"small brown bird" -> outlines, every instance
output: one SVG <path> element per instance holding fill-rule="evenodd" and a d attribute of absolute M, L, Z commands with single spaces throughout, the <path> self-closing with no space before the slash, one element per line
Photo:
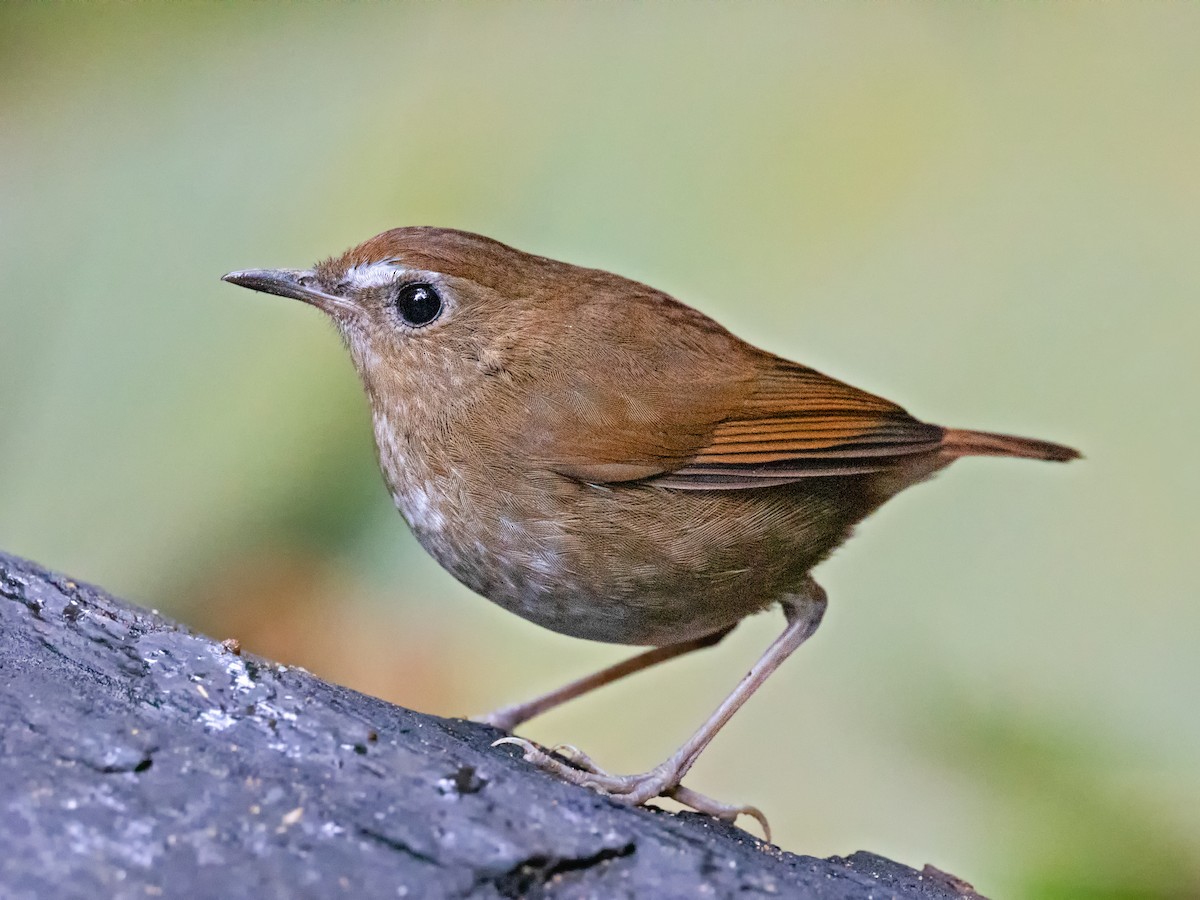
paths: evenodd
<path fill-rule="evenodd" d="M 524 740 L 506 737 L 542 768 L 635 806 L 661 794 L 725 819 L 759 810 L 722 804 L 682 786 L 681 780 L 721 726 L 820 623 L 827 601 L 809 571 L 850 535 L 852 526 L 889 498 L 965 455 L 992 455 L 1063 461 L 1079 456 L 1072 448 L 1038 440 L 939 427 L 919 421 L 886 400 L 751 346 L 704 315 L 659 291 L 613 274 L 527 254 L 482 236 L 441 228 L 413 227 L 388 231 L 311 270 L 254 270 L 226 274 L 224 281 L 304 301 L 327 313 L 342 333 L 369 398 L 380 465 L 396 505 L 425 549 L 467 587 L 530 621 L 574 637 L 654 648 L 535 700 L 500 709 L 483 720 L 508 731 L 541 712 L 632 672 L 717 642 L 744 617 L 779 603 L 787 627 L 718 709 L 672 757 L 643 775 L 611 776 L 571 747 L 562 761 Z"/>

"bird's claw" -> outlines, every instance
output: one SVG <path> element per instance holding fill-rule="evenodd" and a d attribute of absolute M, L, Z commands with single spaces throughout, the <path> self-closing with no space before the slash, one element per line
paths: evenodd
<path fill-rule="evenodd" d="M 585 752 L 569 744 L 558 745 L 547 752 L 529 740 L 508 736 L 493 742 L 492 747 L 509 744 L 519 747 L 525 761 L 570 783 L 592 789 L 623 805 L 638 806 L 655 797 L 664 796 L 700 813 L 731 823 L 740 815 L 748 815 L 758 821 L 769 843 L 771 834 L 769 824 L 764 814 L 754 806 L 725 804 L 685 787 L 679 782 L 676 768 L 666 763 L 645 773 L 623 776 L 610 774 L 599 768 Z M 561 754 L 570 764 L 566 763 L 550 754 Z"/>
<path fill-rule="evenodd" d="M 674 788 L 664 791 L 664 795 L 689 808 L 731 824 L 741 815 L 746 815 L 754 819 L 760 824 L 766 842 L 771 843 L 771 829 L 765 814 L 758 808 L 752 805 L 740 805 L 726 804 L 678 784 Z"/>

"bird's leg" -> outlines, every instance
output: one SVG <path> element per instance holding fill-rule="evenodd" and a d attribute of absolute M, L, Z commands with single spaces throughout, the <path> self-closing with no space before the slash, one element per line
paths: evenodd
<path fill-rule="evenodd" d="M 505 738 L 495 743 L 512 743 L 522 748 L 526 760 L 575 784 L 590 787 L 624 804 L 639 805 L 656 796 L 669 796 L 699 811 L 728 820 L 743 812 L 754 815 L 765 823 L 760 812 L 750 807 L 734 807 L 719 803 L 683 787 L 680 782 L 716 734 L 787 657 L 815 632 L 823 616 L 827 603 L 825 591 L 809 577 L 803 592 L 785 598 L 781 603 L 787 622 L 786 627 L 728 697 L 684 745 L 663 763 L 648 772 L 627 776 L 609 775 L 590 762 L 585 768 L 575 768 L 551 756 L 530 742 L 517 738 Z"/>
<path fill-rule="evenodd" d="M 715 645 L 732 630 L 734 626 L 703 637 L 680 643 L 654 648 L 525 702 L 503 707 L 474 720 L 508 732 L 528 720 L 570 700 L 631 674 L 693 651 Z"/>

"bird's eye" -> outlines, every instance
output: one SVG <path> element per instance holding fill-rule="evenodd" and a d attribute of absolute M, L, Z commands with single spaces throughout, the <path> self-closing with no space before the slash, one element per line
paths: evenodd
<path fill-rule="evenodd" d="M 396 297 L 396 308 L 406 324 L 415 327 L 425 326 L 437 319 L 443 308 L 442 299 L 433 287 L 426 283 L 413 283 L 401 287 Z"/>

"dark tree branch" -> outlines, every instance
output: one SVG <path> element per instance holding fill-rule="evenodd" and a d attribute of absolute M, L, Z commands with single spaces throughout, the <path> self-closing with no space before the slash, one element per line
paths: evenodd
<path fill-rule="evenodd" d="M 247 656 L 99 591 L 0 553 L 0 842 L 0 894 L 7 898 L 208 897 L 218 898 L 446 897 L 650 897 L 954 898 L 971 895 L 969 887 L 933 869 L 921 873 L 868 853 L 825 860 L 785 853 L 739 830 L 701 816 L 628 809 L 534 771 L 511 752 L 489 747 L 498 732 L 477 724 L 422 715 L 321 681 L 308 673 Z"/>

